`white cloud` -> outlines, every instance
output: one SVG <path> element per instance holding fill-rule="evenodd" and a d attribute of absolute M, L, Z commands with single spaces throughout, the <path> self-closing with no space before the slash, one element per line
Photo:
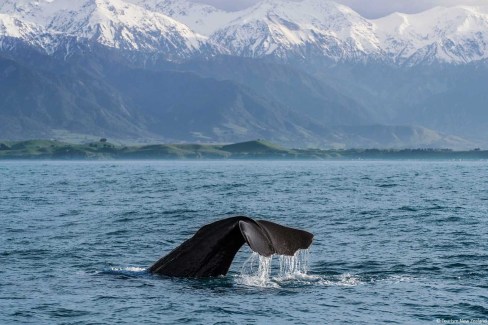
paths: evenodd
<path fill-rule="evenodd" d="M 369 18 L 375 18 L 383 16 L 396 11 L 407 13 L 414 13 L 423 11 L 436 6 L 474 5 L 488 5 L 488 0 L 336 0 L 336 2 L 342 3 L 350 7 L 361 14 Z M 260 1 L 258 0 L 191 0 L 194 1 L 208 3 L 220 8 L 227 10 L 236 10 L 243 9 Z"/>

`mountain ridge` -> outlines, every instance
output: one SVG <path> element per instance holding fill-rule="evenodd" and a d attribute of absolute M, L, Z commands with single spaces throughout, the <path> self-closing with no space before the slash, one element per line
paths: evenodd
<path fill-rule="evenodd" d="M 73 36 L 94 40 L 104 45 L 135 51 L 154 51 L 166 55 L 168 60 L 191 58 L 195 52 L 205 52 L 206 56 L 221 55 L 231 55 L 257 58 L 272 57 L 284 60 L 320 58 L 336 61 L 360 62 L 370 60 L 381 60 L 388 63 L 410 65 L 437 62 L 460 64 L 488 59 L 488 6 L 436 7 L 417 14 L 402 14 L 396 13 L 377 19 L 366 19 L 348 7 L 331 1 L 311 0 L 292 1 L 278 0 L 264 0 L 249 8 L 235 12 L 226 12 L 207 5 L 194 3 L 184 0 L 84 0 L 76 6 L 66 0 L 40 1 L 23 0 L 19 2 L 8 0 L 0 8 L 0 13 L 29 25 L 32 31 L 53 34 L 52 37 Z M 4 28 L 0 32 L 0 36 L 25 38 L 30 42 L 29 36 L 11 32 Z M 97 11 L 95 15 L 90 14 L 94 5 Z M 95 16 L 103 21 L 93 22 Z"/>
<path fill-rule="evenodd" d="M 396 13 L 376 20 L 366 19 L 344 5 L 318 0 L 285 1 L 267 0 L 241 11 L 228 13 L 209 6 L 180 0 L 84 0 L 74 3 L 69 0 L 4 0 L 0 5 L 0 93 L 0 137 L 18 139 L 42 137 L 110 137 L 125 141 L 235 142 L 255 138 L 266 138 L 286 146 L 348 148 L 353 147 L 435 147 L 468 148 L 488 144 L 486 107 L 488 76 L 488 10 L 483 7 L 434 8 L 424 13 L 409 15 Z"/>

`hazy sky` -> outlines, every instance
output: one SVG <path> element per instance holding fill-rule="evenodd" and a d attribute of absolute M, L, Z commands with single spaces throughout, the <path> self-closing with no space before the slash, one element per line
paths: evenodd
<path fill-rule="evenodd" d="M 422 11 L 430 8 L 436 6 L 472 5 L 488 5 L 488 0 L 336 0 L 335 2 L 346 4 L 364 16 L 370 18 L 377 18 L 396 11 L 407 13 L 413 13 Z M 235 10 L 244 8 L 257 2 L 260 0 L 194 0 L 192 1 L 208 3 L 220 8 L 228 10 Z"/>

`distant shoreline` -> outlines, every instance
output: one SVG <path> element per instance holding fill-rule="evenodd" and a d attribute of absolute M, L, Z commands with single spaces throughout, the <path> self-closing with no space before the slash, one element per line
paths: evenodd
<path fill-rule="evenodd" d="M 483 160 L 488 159 L 488 150 L 475 149 L 467 151 L 455 151 L 448 149 L 288 149 L 264 140 L 260 140 L 224 145 L 188 144 L 161 144 L 130 146 L 115 145 L 103 140 L 85 144 L 76 144 L 51 140 L 5 141 L 0 141 L 0 160 L 182 160 L 221 160 L 225 159 L 240 160 L 256 160 L 263 159 L 286 160 L 436 160 Z"/>

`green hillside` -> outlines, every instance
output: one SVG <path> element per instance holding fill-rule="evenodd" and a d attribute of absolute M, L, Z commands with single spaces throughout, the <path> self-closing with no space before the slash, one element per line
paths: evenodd
<path fill-rule="evenodd" d="M 51 140 L 7 141 L 0 142 L 0 160 L 33 159 L 56 160 L 56 159 L 91 160 L 118 159 L 132 160 L 145 159 L 300 159 L 331 160 L 390 159 L 488 159 L 488 151 L 477 149 L 466 151 L 454 151 L 447 149 L 393 149 L 389 150 L 369 149 L 332 150 L 310 149 L 288 149 L 264 140 L 258 140 L 226 145 L 180 144 L 160 144 L 136 146 L 115 145 L 102 138 L 102 141 L 80 144 L 76 144 Z"/>

